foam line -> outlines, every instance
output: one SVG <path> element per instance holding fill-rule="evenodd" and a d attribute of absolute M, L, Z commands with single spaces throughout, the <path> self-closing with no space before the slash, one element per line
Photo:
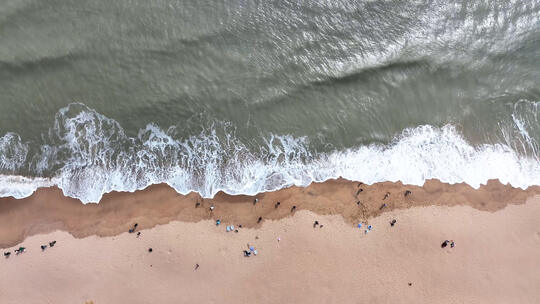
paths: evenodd
<path fill-rule="evenodd" d="M 317 153 L 310 151 L 308 138 L 269 134 L 259 152 L 250 150 L 231 133 L 219 136 L 215 128 L 179 141 L 169 133 L 152 124 L 139 131 L 137 137 L 128 137 L 118 123 L 80 104 L 73 104 L 60 110 L 49 133 L 50 141 L 40 147 L 39 154 L 29 157 L 27 144 L 22 142 L 18 135 L 10 132 L 0 139 L 0 169 L 7 173 L 0 176 L 0 196 L 26 197 L 40 187 L 56 185 L 67 195 L 88 202 L 98 202 L 104 193 L 115 191 L 134 191 L 158 183 L 167 183 L 180 193 L 198 192 L 205 197 L 211 197 L 221 190 L 230 194 L 254 194 L 295 185 L 306 186 L 312 182 L 341 177 L 371 184 L 383 181 L 401 181 L 407 184 L 422 185 L 426 179 L 437 179 L 449 183 L 465 182 L 476 188 L 490 179 L 498 179 L 502 182 L 523 188 L 533 185 L 540 185 L 540 163 L 537 159 L 518 154 L 506 144 L 472 146 L 451 124 L 440 128 L 427 125 L 406 129 L 389 144 L 364 146 L 328 153 Z M 39 176 L 51 177 L 22 177 L 17 174 L 22 168 Z"/>

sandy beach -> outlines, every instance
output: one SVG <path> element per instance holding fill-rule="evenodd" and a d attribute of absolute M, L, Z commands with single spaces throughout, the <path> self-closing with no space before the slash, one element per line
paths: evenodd
<path fill-rule="evenodd" d="M 540 1 L 351 1 L 347 0 L 275 1 L 188 1 L 166 0 L 61 1 L 9 0 L 0 2 L 0 304 L 181 304 L 312 304 L 316 303 L 349 304 L 540 304 Z"/>
<path fill-rule="evenodd" d="M 256 203 L 253 197 L 219 195 L 212 200 L 202 199 L 197 194 L 179 195 L 166 186 L 160 185 L 134 193 L 111 193 L 98 204 L 83 205 L 75 200 L 63 197 L 58 189 L 42 189 L 28 199 L 18 200 L 3 198 L 0 202 L 0 242 L 7 252 L 22 246 L 27 250 L 19 255 L 14 254 L 0 262 L 0 303 L 363 303 L 540 303 L 540 271 L 536 268 L 540 251 L 540 231 L 537 227 L 540 201 L 537 188 L 515 189 L 493 181 L 477 190 L 465 185 L 450 185 L 431 180 L 423 187 L 405 186 L 398 183 L 382 183 L 369 186 L 345 180 L 335 180 L 303 188 L 292 188 L 259 195 Z M 249 250 L 248 243 L 259 254 L 244 258 L 243 250 Z M 455 247 L 440 248 L 444 240 L 454 240 Z M 57 240 L 55 247 L 41 250 L 39 246 Z M 226 227 L 232 223 L 239 232 L 226 232 Z M 126 232 L 135 222 L 139 225 L 134 233 Z M 373 228 L 368 232 L 364 232 L 369 224 Z"/>

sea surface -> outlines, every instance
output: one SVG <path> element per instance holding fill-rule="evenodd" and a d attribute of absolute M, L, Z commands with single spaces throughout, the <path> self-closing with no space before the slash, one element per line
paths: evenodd
<path fill-rule="evenodd" d="M 4 0 L 0 2 L 0 196 L 28 197 L 38 187 L 58 185 L 66 194 L 86 202 L 98 202 L 103 194 L 112 191 L 132 191 L 157 183 L 168 183 L 180 193 L 196 191 L 209 198 L 220 190 L 233 194 L 250 194 L 339 177 L 367 182 L 394 181 L 420 185 L 431 177 L 452 183 L 466 182 L 475 188 L 492 178 L 521 188 L 540 184 L 540 0 L 507 1 L 333 1 L 95 0 Z"/>

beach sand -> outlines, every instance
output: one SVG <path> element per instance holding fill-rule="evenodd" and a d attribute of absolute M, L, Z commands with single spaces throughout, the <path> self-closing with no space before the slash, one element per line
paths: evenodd
<path fill-rule="evenodd" d="M 182 196 L 161 185 L 135 193 L 112 193 L 99 204 L 82 205 L 75 200 L 64 198 L 57 189 L 43 189 L 26 200 L 0 199 L 0 242 L 11 251 L 20 246 L 27 247 L 27 252 L 0 261 L 0 303 L 195 303 L 540 303 L 540 231 L 538 219 L 540 212 L 540 195 L 536 195 L 538 188 L 516 189 L 493 182 L 478 190 L 462 185 L 449 185 L 432 180 L 423 187 L 413 187 L 392 183 L 359 186 L 365 189 L 357 196 L 358 183 L 336 180 L 301 188 L 287 189 L 261 195 L 254 206 L 252 197 L 219 195 L 212 200 L 203 200 L 195 194 Z M 245 258 L 242 253 L 248 243 L 258 249 L 258 255 Z M 238 233 L 225 231 L 225 225 L 244 223 Z M 125 232 L 135 222 L 139 223 L 141 235 Z M 440 248 L 443 240 L 455 240 L 456 248 Z M 55 247 L 41 251 L 39 246 L 57 240 Z M 365 233 L 366 222 L 374 227 L 369 233 Z M 290 204 L 297 204 L 297 211 L 290 213 Z M 313 228 L 315 219 L 325 227 Z M 404 189 L 411 189 L 412 194 L 404 197 Z M 216 227 L 215 218 L 221 218 L 223 223 Z M 275 199 L 281 199 L 280 207 L 275 208 Z M 398 221 L 392 228 L 389 223 L 393 218 Z M 362 229 L 355 227 L 359 221 L 364 222 Z M 207 209 L 210 204 L 216 207 L 212 213 Z M 257 216 L 264 216 L 264 221 L 257 223 Z M 196 201 L 203 203 L 195 209 Z"/>

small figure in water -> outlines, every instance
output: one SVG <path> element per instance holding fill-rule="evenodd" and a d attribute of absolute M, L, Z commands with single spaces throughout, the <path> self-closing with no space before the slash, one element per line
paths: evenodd
<path fill-rule="evenodd" d="M 393 219 L 390 223 L 391 226 L 393 227 L 396 223 L 397 222 L 396 219 Z"/>
<path fill-rule="evenodd" d="M 276 210 L 280 205 L 280 202 L 277 202 L 275 205 Z"/>
<path fill-rule="evenodd" d="M 47 247 L 47 245 L 42 245 L 40 246 L 42 251 L 44 251 Z"/>
<path fill-rule="evenodd" d="M 56 241 L 51 241 L 53 242 L 49 242 L 49 247 L 54 247 L 56 243 Z"/>

